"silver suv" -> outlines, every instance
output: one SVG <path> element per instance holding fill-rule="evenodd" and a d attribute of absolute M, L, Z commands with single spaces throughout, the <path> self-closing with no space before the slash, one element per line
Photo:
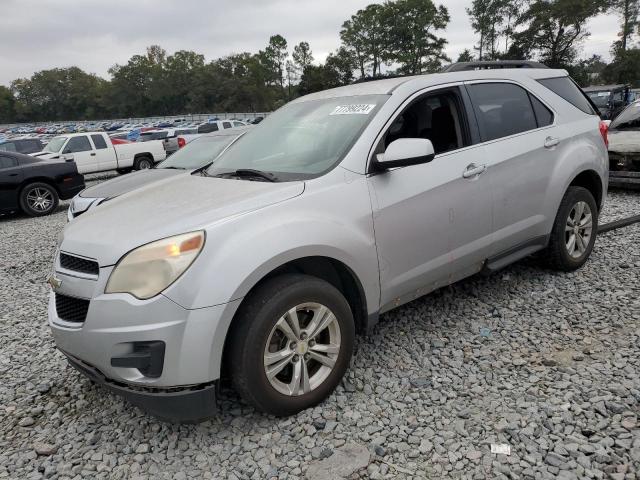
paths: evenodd
<path fill-rule="evenodd" d="M 541 249 L 550 265 L 565 272 L 581 267 L 590 255 L 596 238 L 598 218 L 606 192 L 607 165 L 606 134 L 591 103 L 563 70 L 525 68 L 447 73 L 372 81 L 312 94 L 287 104 L 237 141 L 205 171 L 177 176 L 119 197 L 69 223 L 61 237 L 50 282 L 49 322 L 58 347 L 78 370 L 158 416 L 181 421 L 197 421 L 215 411 L 216 387 L 223 376 L 230 379 L 245 401 L 264 412 L 286 416 L 319 403 L 333 391 L 348 367 L 357 333 L 370 331 L 384 312 L 477 272 L 496 270 Z"/>

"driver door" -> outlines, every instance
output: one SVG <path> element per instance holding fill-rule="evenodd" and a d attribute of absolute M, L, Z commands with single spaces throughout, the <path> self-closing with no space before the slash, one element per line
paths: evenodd
<path fill-rule="evenodd" d="M 72 155 L 77 166 L 78 172 L 82 174 L 94 172 L 99 170 L 98 165 L 98 157 L 89 140 L 87 135 L 70 137 L 62 152 L 65 155 Z"/>
<path fill-rule="evenodd" d="M 369 175 L 370 192 L 374 214 L 374 223 L 380 270 L 381 296 L 381 312 L 385 311 L 480 270 L 489 252 L 492 235 L 492 198 L 488 178 L 482 174 L 467 176 L 473 165 L 481 165 L 484 156 L 482 146 L 472 144 L 462 92 L 456 86 L 424 94 L 409 102 L 401 113 L 393 119 L 377 145 L 375 153 L 383 152 L 392 141 L 398 138 L 427 138 L 433 143 L 436 156 L 430 163 L 398 168 Z"/>

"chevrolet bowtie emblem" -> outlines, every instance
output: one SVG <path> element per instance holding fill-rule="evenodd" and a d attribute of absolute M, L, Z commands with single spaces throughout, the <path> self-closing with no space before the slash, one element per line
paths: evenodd
<path fill-rule="evenodd" d="M 53 290 L 60 288 L 62 284 L 62 280 L 57 278 L 53 275 L 52 275 L 47 279 L 47 283 L 51 286 Z"/>

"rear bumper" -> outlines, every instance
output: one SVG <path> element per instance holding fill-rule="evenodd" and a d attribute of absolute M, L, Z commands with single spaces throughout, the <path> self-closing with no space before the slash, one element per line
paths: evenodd
<path fill-rule="evenodd" d="M 207 384 L 196 386 L 165 389 L 151 388 L 136 388 L 108 379 L 99 370 L 66 352 L 61 350 L 66 357 L 70 365 L 94 382 L 123 397 L 132 404 L 141 408 L 152 415 L 169 422 L 184 423 L 195 423 L 203 421 L 215 414 L 217 410 L 216 399 L 216 382 L 211 382 Z"/>
<path fill-rule="evenodd" d="M 640 187 L 640 172 L 636 171 L 615 171 L 609 170 L 609 186 L 623 188 L 627 187 L 632 188 L 636 188 Z"/>
<path fill-rule="evenodd" d="M 85 189 L 84 176 L 80 174 L 76 174 L 71 178 L 67 177 L 67 180 L 59 181 L 57 184 L 57 188 L 61 199 L 66 200 L 72 198 L 83 190 Z"/>

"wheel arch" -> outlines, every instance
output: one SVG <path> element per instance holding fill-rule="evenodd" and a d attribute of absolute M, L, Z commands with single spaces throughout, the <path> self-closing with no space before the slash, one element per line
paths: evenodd
<path fill-rule="evenodd" d="M 55 190 L 57 195 L 60 196 L 60 192 L 57 185 L 55 183 L 51 178 L 47 177 L 35 176 L 37 177 L 30 177 L 22 181 L 19 188 L 18 187 L 17 192 L 18 198 L 24 189 L 29 185 L 35 183 L 44 183 L 50 186 Z"/>
<path fill-rule="evenodd" d="M 602 208 L 604 188 L 599 174 L 594 170 L 588 169 L 590 170 L 583 170 L 575 176 L 569 184 L 567 188 L 574 186 L 579 186 L 585 188 L 593 195 L 599 210 Z"/>

